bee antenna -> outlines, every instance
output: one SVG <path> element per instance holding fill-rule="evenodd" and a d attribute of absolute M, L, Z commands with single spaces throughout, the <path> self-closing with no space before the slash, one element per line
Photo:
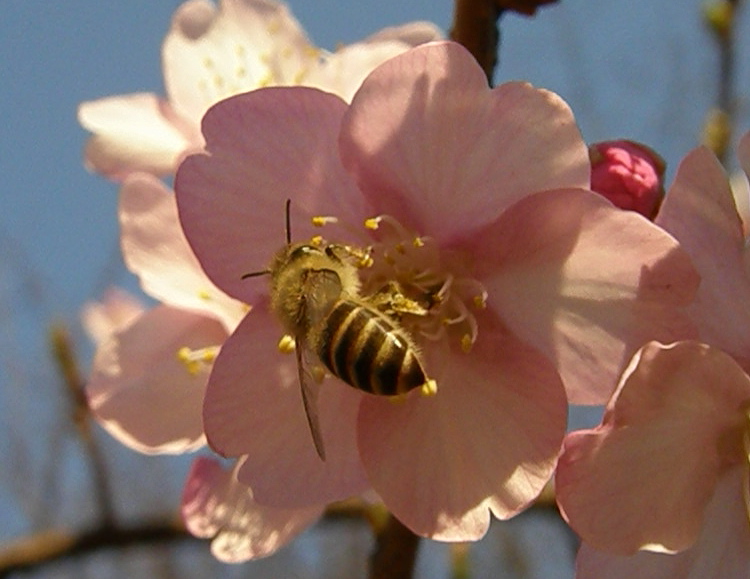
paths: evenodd
<path fill-rule="evenodd" d="M 286 241 L 287 245 L 291 244 L 291 230 L 290 215 L 290 211 L 291 199 L 287 199 L 285 207 L 286 229 Z"/>
<path fill-rule="evenodd" d="M 258 271 L 245 274 L 241 275 L 241 279 L 246 279 L 270 274 L 271 272 L 270 270 L 266 269 L 267 270 Z"/>

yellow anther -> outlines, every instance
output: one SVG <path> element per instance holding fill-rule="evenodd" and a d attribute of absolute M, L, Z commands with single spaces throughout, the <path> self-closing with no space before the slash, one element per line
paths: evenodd
<path fill-rule="evenodd" d="M 395 246 L 395 250 L 402 255 L 405 254 L 405 247 L 403 243 L 397 243 Z"/>
<path fill-rule="evenodd" d="M 420 387 L 420 391 L 423 396 L 433 396 L 437 394 L 437 382 L 433 379 L 429 379 Z"/>
<path fill-rule="evenodd" d="M 469 334 L 464 334 L 461 339 L 461 348 L 464 353 L 469 353 L 473 346 L 473 340 Z"/>
<path fill-rule="evenodd" d="M 374 263 L 374 259 L 368 254 L 363 254 L 357 265 L 361 268 L 366 268 L 371 267 Z"/>
<path fill-rule="evenodd" d="M 378 230 L 381 219 L 380 217 L 372 217 L 374 218 L 369 218 L 365 220 L 364 224 L 365 228 L 372 230 Z"/>
<path fill-rule="evenodd" d="M 208 69 L 212 69 L 214 67 L 214 63 L 212 59 L 210 57 L 206 57 L 205 59 L 204 57 L 203 63 L 204 67 Z"/>
<path fill-rule="evenodd" d="M 294 351 L 296 342 L 294 337 L 288 334 L 284 334 L 281 338 L 278 343 L 278 350 L 282 353 L 286 354 L 290 353 Z"/>
<path fill-rule="evenodd" d="M 313 216 L 311 220 L 313 225 L 317 227 L 321 227 L 329 223 L 337 223 L 338 219 L 334 216 Z"/>
<path fill-rule="evenodd" d="M 323 236 L 318 235 L 311 237 L 310 244 L 317 247 L 322 245 L 324 242 Z"/>
<path fill-rule="evenodd" d="M 202 300 L 207 301 L 211 301 L 212 297 L 211 293 L 208 290 L 202 289 L 198 291 L 198 297 Z"/>
<path fill-rule="evenodd" d="M 243 78 L 247 75 L 247 71 L 245 67 L 243 66 L 238 66 L 236 70 L 236 76 L 239 78 Z"/>
<path fill-rule="evenodd" d="M 293 75 L 293 84 L 301 84 L 302 82 L 305 78 L 307 74 L 307 69 L 302 68 Z"/>
<path fill-rule="evenodd" d="M 258 80 L 258 83 L 259 87 L 267 87 L 272 85 L 273 83 L 273 77 L 270 73 L 268 74 Z"/>
<path fill-rule="evenodd" d="M 420 248 L 424 246 L 425 245 L 423 240 L 419 237 L 415 237 L 412 243 L 415 248 Z"/>
<path fill-rule="evenodd" d="M 472 298 L 472 301 L 474 305 L 477 309 L 485 309 L 486 307 L 486 300 L 487 296 L 485 295 L 477 295 Z"/>
<path fill-rule="evenodd" d="M 177 352 L 177 357 L 185 366 L 189 374 L 196 375 L 203 370 L 207 370 L 214 361 L 219 351 L 219 346 L 211 346 L 194 350 L 184 345 Z"/>
<path fill-rule="evenodd" d="M 313 378 L 317 383 L 321 383 L 324 379 L 326 375 L 325 369 L 321 366 L 314 366 L 310 371 Z"/>
<path fill-rule="evenodd" d="M 213 80 L 214 84 L 214 86 L 218 88 L 222 88 L 224 85 L 224 78 L 220 75 L 216 74 L 218 75 L 215 75 Z"/>

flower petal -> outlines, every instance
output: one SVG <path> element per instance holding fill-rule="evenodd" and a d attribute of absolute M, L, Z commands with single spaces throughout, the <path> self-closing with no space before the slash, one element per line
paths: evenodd
<path fill-rule="evenodd" d="M 742 459 L 743 405 L 750 401 L 750 379 L 728 355 L 697 342 L 680 342 L 667 347 L 653 342 L 644 347 L 633 360 L 608 406 L 601 425 L 595 429 L 570 433 L 567 437 L 556 475 L 557 501 L 570 526 L 591 546 L 617 554 L 630 555 L 641 549 L 675 552 L 689 548 L 698 538 L 706 509 L 721 471 Z"/>
<path fill-rule="evenodd" d="M 84 305 L 81 314 L 82 323 L 88 335 L 98 346 L 102 344 L 117 331 L 124 329 L 137 319 L 145 310 L 142 304 L 130 294 L 124 290 L 113 286 L 106 293 L 101 302 L 89 302 Z"/>
<path fill-rule="evenodd" d="M 603 404 L 614 389 L 618 376 L 636 349 L 648 340 L 656 339 L 667 342 L 696 335 L 684 309 L 694 295 L 698 278 L 688 257 L 671 237 L 639 215 L 617 209 L 598 195 L 582 190 L 558 190 L 536 194 L 515 204 L 494 224 L 476 237 L 474 253 L 486 271 L 481 275 L 489 294 L 488 303 L 518 335 L 554 360 L 566 386 L 570 402 L 576 404 Z"/>
<path fill-rule="evenodd" d="M 188 118 L 199 120 L 211 105 L 227 97 L 268 85 L 295 84 L 294 79 L 315 61 L 315 53 L 299 24 L 284 4 L 270 0 L 222 0 L 218 8 L 211 2 L 204 0 L 191 0 L 180 6 L 174 14 L 171 28 L 165 39 L 162 54 L 166 89 L 170 99 L 178 110 Z"/>
<path fill-rule="evenodd" d="M 359 42 L 339 48 L 334 53 L 323 55 L 316 66 L 312 67 L 304 77 L 301 84 L 319 88 L 336 94 L 349 103 L 362 82 L 371 71 L 387 60 L 402 53 L 415 46 L 442 38 L 442 33 L 436 26 L 428 22 L 413 22 L 399 26 L 384 29 Z"/>
<path fill-rule="evenodd" d="M 206 276 L 186 240 L 179 223 L 175 197 L 159 180 L 149 174 L 136 174 L 127 178 L 121 190 L 119 212 L 121 227 L 121 242 L 124 259 L 129 269 L 138 275 L 145 292 L 166 304 L 206 314 L 221 321 L 230 333 L 248 310 L 245 305 L 221 292 Z"/>
<path fill-rule="evenodd" d="M 485 534 L 490 521 L 490 511 L 502 519 L 511 517 L 537 496 L 553 471 L 565 429 L 567 410 L 564 388 L 554 370 L 546 359 L 502 329 L 494 327 L 491 319 L 481 319 L 479 338 L 471 352 L 432 352 L 426 361 L 438 383 L 437 395 L 427 398 L 414 393 L 401 404 L 368 395 L 362 402 L 358 432 L 360 453 L 372 485 L 391 512 L 416 533 L 440 540 L 476 540 Z"/>
<path fill-rule="evenodd" d="M 264 269 L 285 241 L 284 222 L 284 202 L 291 198 L 292 239 L 307 239 L 321 231 L 313 229 L 310 217 L 316 215 L 334 215 L 351 224 L 361 222 L 365 215 L 362 197 L 340 163 L 336 142 L 341 118 L 347 105 L 337 97 L 314 89 L 298 87 L 263 89 L 228 99 L 214 106 L 204 117 L 203 128 L 207 142 L 208 154 L 189 156 L 178 169 L 175 185 L 180 216 L 186 235 L 209 277 L 227 293 L 248 303 L 254 302 L 267 286 L 265 280 L 242 280 L 243 274 Z M 345 238 L 336 224 L 327 226 L 326 236 Z"/>
<path fill-rule="evenodd" d="M 271 555 L 316 521 L 324 511 L 322 506 L 300 509 L 278 509 L 261 506 L 256 503 L 251 489 L 237 481 L 236 475 L 241 460 L 234 469 L 224 470 L 216 460 L 205 457 L 199 457 L 194 460 L 187 478 L 182 499 L 181 512 L 187 528 L 194 536 L 212 538 L 211 548 L 212 554 L 221 561 L 228 563 L 238 563 Z"/>
<path fill-rule="evenodd" d="M 199 144 L 199 134 L 188 131 L 167 102 L 152 94 L 138 93 L 127 95 L 116 96 L 80 103 L 78 111 L 78 119 L 81 125 L 95 135 L 86 144 L 85 162 L 88 168 L 111 178 L 121 179 L 131 172 L 143 171 L 159 175 L 171 174 L 175 169 L 180 154 L 191 145 Z"/>
<path fill-rule="evenodd" d="M 204 403 L 204 422 L 209 444 L 223 456 L 248 456 L 239 473 L 239 480 L 252 487 L 257 501 L 268 506 L 295 508 L 321 504 L 358 494 L 368 487 L 356 448 L 355 421 L 361 394 L 330 379 L 322 385 L 318 403 L 321 429 L 325 443 L 326 462 L 317 456 L 304 412 L 295 355 L 282 353 L 276 348 L 283 331 L 264 305 L 258 305 L 242 322 L 224 345 L 214 365 Z"/>
<path fill-rule="evenodd" d="M 384 63 L 367 78 L 353 100 L 342 127 L 341 150 L 344 164 L 355 176 L 365 196 L 379 212 L 399 216 L 400 221 L 414 230 L 445 240 L 468 233 L 492 221 L 512 203 L 536 191 L 560 187 L 587 187 L 589 182 L 590 168 L 587 150 L 568 107 L 558 96 L 523 83 L 507 83 L 490 91 L 484 74 L 471 55 L 457 43 L 443 42 L 420 46 Z"/>
<path fill-rule="evenodd" d="M 742 226 L 725 172 L 716 157 L 707 148 L 698 148 L 688 154 L 679 166 L 674 182 L 670 189 L 656 222 L 679 240 L 681 245 L 693 260 L 702 278 L 695 304 L 690 311 L 699 329 L 701 340 L 720 348 L 732 355 L 746 368 L 750 368 L 750 280 L 743 264 L 744 240 Z"/>
<path fill-rule="evenodd" d="M 202 403 L 207 379 L 207 371 L 191 374 L 176 355 L 182 347 L 198 349 L 220 345 L 226 338 L 226 332 L 218 322 L 200 315 L 162 305 L 148 311 L 123 331 L 116 334 L 98 349 L 94 360 L 92 374 L 86 389 L 92 411 L 103 427 L 122 443 L 140 452 L 150 454 L 167 453 L 174 454 L 192 451 L 205 444 L 201 414 Z"/>
<path fill-rule="evenodd" d="M 718 482 L 713 496 L 706 509 L 706 517 L 699 539 L 692 548 L 677 554 L 667 554 L 642 551 L 630 557 L 622 557 L 597 551 L 584 543 L 578 553 L 576 568 L 576 579 L 631 579 L 635 577 L 642 579 L 668 579 L 743 578 L 750 575 L 750 528 L 739 499 L 742 495 L 742 468 L 735 468 L 723 475 Z"/>

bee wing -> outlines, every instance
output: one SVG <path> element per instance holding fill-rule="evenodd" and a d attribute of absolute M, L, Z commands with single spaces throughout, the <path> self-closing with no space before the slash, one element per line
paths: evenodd
<path fill-rule="evenodd" d="M 317 402 L 322 376 L 318 380 L 313 373 L 314 369 L 319 367 L 317 355 L 311 350 L 305 338 L 305 334 L 316 328 L 323 320 L 334 303 L 340 298 L 342 290 L 341 279 L 335 271 L 328 269 L 307 270 L 302 279 L 302 291 L 303 301 L 301 309 L 301 326 L 307 331 L 296 337 L 296 353 L 301 391 L 306 415 L 316 450 L 321 459 L 325 461 L 325 454 L 317 407 Z"/>
<path fill-rule="evenodd" d="M 325 461 L 325 451 L 319 419 L 317 401 L 320 388 L 320 381 L 315 379 L 311 370 L 314 366 L 315 362 L 311 362 L 310 358 L 313 354 L 305 343 L 301 338 L 297 338 L 295 348 L 297 359 L 299 379 L 305 412 L 315 447 L 318 454 L 321 460 Z"/>

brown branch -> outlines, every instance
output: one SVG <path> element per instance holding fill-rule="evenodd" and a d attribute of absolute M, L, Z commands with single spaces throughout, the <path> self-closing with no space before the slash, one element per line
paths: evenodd
<path fill-rule="evenodd" d="M 456 0 L 454 9 L 453 24 L 450 34 L 450 38 L 466 47 L 473 55 L 484 71 L 490 85 L 491 84 L 497 60 L 497 53 L 499 41 L 499 34 L 497 22 L 502 10 L 496 5 L 495 0 Z"/>
<path fill-rule="evenodd" d="M 85 393 L 85 382 L 79 370 L 71 339 L 66 327 L 59 323 L 53 325 L 50 329 L 49 336 L 53 357 L 56 362 L 66 388 L 72 407 L 72 419 L 87 456 L 94 481 L 93 485 L 103 526 L 110 527 L 114 526 L 115 517 L 110 486 L 104 459 L 92 433 L 89 407 Z"/>
<path fill-rule="evenodd" d="M 56 530 L 48 530 L 18 539 L 0 548 L 0 577 L 5 577 L 14 572 L 36 570 L 47 565 L 68 559 L 84 556 L 101 550 L 121 548 L 139 545 L 152 545 L 183 541 L 199 541 L 188 533 L 181 522 L 161 519 L 140 524 L 115 528 L 103 526 L 84 531 Z"/>
<path fill-rule="evenodd" d="M 390 515 L 384 527 L 377 535 L 375 549 L 370 560 L 370 579 L 411 579 L 416 559 L 420 538 L 413 533 L 394 517 Z"/>

